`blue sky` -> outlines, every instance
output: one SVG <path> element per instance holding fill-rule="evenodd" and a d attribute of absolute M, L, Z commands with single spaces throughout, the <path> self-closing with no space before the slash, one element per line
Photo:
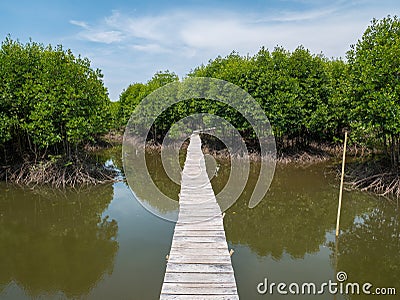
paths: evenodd
<path fill-rule="evenodd" d="M 323 53 L 328 57 L 344 57 L 350 45 L 356 43 L 372 19 L 400 13 L 400 1 L 396 0 L 371 1 L 367 0 L 347 1 L 338 0 L 326 1 L 311 0 L 231 1 L 204 0 L 200 1 L 134 1 L 116 0 L 112 1 L 54 0 L 50 1 L 38 0 L 32 1 L 0 0 L 0 36 L 3 41 L 8 33 L 14 38 L 26 43 L 31 37 L 34 41 L 46 44 L 61 44 L 75 53 L 88 57 L 92 62 L 93 67 L 101 69 L 104 75 L 104 81 L 109 91 L 111 99 L 116 100 L 123 89 L 133 82 L 147 82 L 156 71 L 168 69 L 175 72 L 181 77 L 197 66 L 219 55 L 224 56 L 234 50 L 244 55 L 256 53 L 261 46 L 271 49 L 278 45 L 293 51 L 298 45 L 302 45 L 314 53 Z"/>

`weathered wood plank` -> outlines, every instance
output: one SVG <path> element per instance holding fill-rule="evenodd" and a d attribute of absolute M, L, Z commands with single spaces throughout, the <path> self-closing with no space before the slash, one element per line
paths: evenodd
<path fill-rule="evenodd" d="M 214 214 L 207 216 L 203 216 L 187 215 L 183 214 L 180 217 L 178 213 L 178 219 L 177 223 L 189 223 L 188 221 L 192 220 L 191 219 L 195 220 L 190 223 L 196 223 L 200 225 L 204 225 L 209 224 L 218 225 L 222 226 L 223 224 L 222 220 L 222 216 L 219 214 L 214 215 Z"/>
<path fill-rule="evenodd" d="M 178 212 L 182 215 L 184 214 L 188 214 L 192 215 L 196 213 L 198 214 L 205 215 L 207 214 L 208 216 L 212 215 L 218 217 L 222 216 L 221 215 L 221 212 L 219 207 L 210 207 L 212 206 L 204 207 L 190 207 L 186 206 L 184 207 L 180 207 L 180 212 Z"/>
<path fill-rule="evenodd" d="M 198 207 L 193 206 L 193 207 L 186 206 L 184 207 L 180 207 L 180 212 L 181 214 L 186 213 L 191 213 L 191 214 L 200 212 L 203 214 L 211 213 L 214 212 L 218 212 L 218 216 L 222 215 L 219 207 L 211 207 L 209 204 L 208 207 L 196 206 Z"/>
<path fill-rule="evenodd" d="M 215 208 L 220 209 L 219 205 L 212 199 L 208 198 L 210 197 L 204 198 L 197 197 L 194 199 L 190 198 L 186 199 L 182 199 L 182 197 L 181 196 L 180 201 L 185 201 L 183 202 L 184 203 L 180 202 L 180 209 L 189 208 L 193 209 L 206 208 Z"/>
<path fill-rule="evenodd" d="M 225 235 L 224 231 L 220 230 L 204 230 L 194 229 L 190 230 L 184 229 L 175 229 L 174 235 L 179 236 L 187 236 L 185 237 L 192 236 L 214 236 L 223 237 L 225 240 Z"/>
<path fill-rule="evenodd" d="M 182 225 L 186 225 L 201 226 L 205 226 L 209 225 L 214 226 L 218 228 L 218 227 L 218 226 L 222 226 L 222 220 L 216 219 L 210 219 L 206 220 L 203 218 L 192 218 L 195 219 L 191 221 L 191 218 L 182 218 L 180 221 L 179 219 L 177 224 L 178 226 Z M 219 227 L 219 228 L 223 228 L 224 227 Z"/>
<path fill-rule="evenodd" d="M 177 224 L 176 222 L 175 228 L 181 226 L 185 226 L 186 228 L 195 227 L 202 228 L 206 227 L 211 226 L 215 229 L 222 230 L 224 229 L 223 225 L 222 220 L 219 220 L 215 219 L 207 221 L 199 222 L 183 222 L 178 219 Z"/>
<path fill-rule="evenodd" d="M 207 224 L 212 224 L 222 226 L 222 219 L 221 215 L 217 215 L 211 214 L 213 215 L 205 216 L 185 215 L 178 216 L 178 222 L 181 223 L 196 223 L 200 225 Z"/>
<path fill-rule="evenodd" d="M 221 256 L 211 255 L 206 255 L 202 254 L 204 255 L 171 255 L 171 258 L 169 258 L 168 262 L 175 263 L 196 263 L 215 264 L 230 264 L 231 262 L 230 258 L 225 255 Z"/>
<path fill-rule="evenodd" d="M 196 223 L 197 222 L 198 222 L 211 220 L 215 218 L 217 219 L 221 218 L 221 217 L 220 213 L 214 210 L 212 211 L 207 212 L 205 211 L 187 211 L 179 214 L 180 219 L 181 223 L 183 220 L 183 222 L 194 219 Z"/>
<path fill-rule="evenodd" d="M 193 204 L 188 203 L 184 205 L 180 205 L 180 211 L 191 210 L 201 211 L 216 210 L 220 212 L 220 207 L 215 204 L 207 203 L 201 204 L 197 204 L 193 203 Z"/>
<path fill-rule="evenodd" d="M 224 243 L 225 241 L 225 237 L 223 236 L 182 236 L 178 235 L 174 237 L 174 240 L 177 242 L 185 242 L 192 243 L 190 242 L 199 243 L 204 243 L 208 242 L 213 243 Z"/>
<path fill-rule="evenodd" d="M 180 254 L 189 254 L 194 256 L 201 255 L 217 255 L 215 256 L 223 255 L 227 255 L 228 252 L 229 254 L 228 248 L 215 248 L 212 252 L 207 248 L 193 248 L 171 247 L 170 254 L 168 255 L 172 257 L 173 255 Z"/>
<path fill-rule="evenodd" d="M 184 283 L 165 283 L 162 289 L 162 293 L 169 294 L 188 295 L 201 295 L 208 294 L 215 295 L 234 294 L 236 291 L 236 285 L 232 283 L 219 283 L 215 284 L 211 283 L 204 284 Z"/>
<path fill-rule="evenodd" d="M 219 272 L 223 273 L 227 273 L 232 272 L 233 274 L 233 270 L 232 267 L 230 263 L 228 264 L 205 264 L 175 263 L 171 262 L 171 263 L 168 262 L 166 270 L 166 272 L 193 272 L 214 273 Z"/>
<path fill-rule="evenodd" d="M 238 295 L 237 294 L 227 295 L 180 295 L 166 294 L 162 294 L 160 299 L 167 300 L 177 299 L 180 300 L 206 300 L 210 299 L 215 300 L 235 300 L 239 299 Z"/>
<path fill-rule="evenodd" d="M 220 273 L 222 272 L 214 273 L 206 273 L 208 274 L 200 273 L 180 273 L 170 272 L 165 274 L 164 282 L 177 283 L 181 282 L 192 283 L 226 283 L 235 282 L 234 274 L 232 272 L 228 273 Z"/>
<path fill-rule="evenodd" d="M 176 288 L 178 289 L 193 288 L 197 288 L 202 289 L 208 286 L 209 287 L 214 289 L 225 288 L 229 288 L 236 287 L 235 283 L 230 282 L 226 283 L 222 282 L 216 283 L 201 283 L 193 282 L 185 283 L 179 282 L 177 283 L 166 283 L 165 287 L 168 288 L 163 291 L 163 292 L 169 294 L 172 292 L 166 290 L 171 290 Z"/>
<path fill-rule="evenodd" d="M 227 249 L 227 247 L 226 243 L 220 242 L 193 242 L 191 243 L 176 241 L 173 240 L 171 246 L 172 247 L 181 248 L 185 248 L 202 249 L 200 248 L 207 249 Z"/>
<path fill-rule="evenodd" d="M 175 228 L 176 231 L 181 231 L 183 230 L 188 232 L 193 231 L 220 231 L 223 229 L 219 229 L 214 226 L 210 225 L 204 225 L 192 224 L 188 223 L 190 224 L 186 224 L 183 226 L 176 225 Z M 182 225 L 181 223 L 180 225 Z"/>

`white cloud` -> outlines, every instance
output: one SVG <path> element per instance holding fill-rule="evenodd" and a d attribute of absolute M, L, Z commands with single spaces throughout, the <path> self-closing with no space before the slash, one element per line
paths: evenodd
<path fill-rule="evenodd" d="M 291 50 L 301 44 L 313 51 L 323 52 L 330 56 L 343 56 L 345 47 L 349 46 L 360 33 L 360 28 L 365 29 L 366 24 L 364 16 L 356 15 L 350 10 L 351 6 L 336 6 L 332 5 L 298 12 L 286 11 L 278 13 L 270 13 L 263 16 L 259 14 L 243 14 L 228 12 L 209 12 L 177 11 L 162 13 L 158 15 L 134 17 L 115 11 L 95 26 L 90 27 L 87 23 L 79 21 L 71 21 L 71 23 L 85 29 L 78 34 L 82 39 L 109 44 L 118 43 L 134 51 L 180 55 L 193 57 L 200 52 L 212 56 L 225 55 L 234 50 L 241 52 L 242 54 L 253 53 L 263 46 L 270 48 L 280 45 L 287 47 Z"/>
<path fill-rule="evenodd" d="M 247 19 L 240 16 L 234 17 L 222 19 L 216 19 L 212 18 L 199 20 L 193 20 L 186 25 L 179 33 L 181 39 L 180 42 L 190 48 L 209 53 L 214 56 L 219 54 L 225 55 L 234 50 L 238 51 L 243 54 L 254 54 L 262 45 L 270 49 L 278 45 L 293 50 L 299 45 L 303 45 L 308 48 L 313 52 L 320 53 L 321 51 L 328 56 L 344 56 L 345 52 L 365 28 L 365 21 L 361 22 L 355 18 L 349 19 L 345 17 L 341 17 L 337 19 L 337 23 L 329 19 L 317 22 L 308 20 L 308 22 L 292 24 L 295 22 L 276 22 L 272 21 L 264 22 L 253 22 L 251 18 Z"/>
<path fill-rule="evenodd" d="M 79 35 L 83 38 L 93 42 L 97 42 L 101 43 L 110 44 L 115 42 L 119 42 L 123 40 L 123 36 L 121 32 L 117 31 L 100 31 L 88 30 L 82 33 Z"/>
<path fill-rule="evenodd" d="M 287 11 L 281 12 L 280 16 L 274 17 L 273 16 L 272 20 L 277 21 L 286 22 L 303 21 L 319 19 L 323 17 L 328 16 L 337 11 L 338 11 L 338 7 L 332 7 L 330 8 L 326 8 L 307 11 L 303 12 Z"/>
<path fill-rule="evenodd" d="M 91 25 L 83 21 L 70 20 L 70 23 L 80 28 L 78 34 L 79 40 L 103 43 L 96 46 L 92 59 L 100 63 L 96 67 L 103 69 L 106 81 L 114 84 L 138 81 L 147 81 L 151 76 L 151 72 L 168 68 L 182 76 L 193 68 L 219 55 L 225 56 L 234 50 L 242 54 L 254 54 L 263 46 L 272 49 L 276 46 L 282 46 L 289 50 L 294 50 L 297 46 L 302 45 L 314 53 L 323 53 L 329 57 L 344 57 L 351 44 L 355 43 L 360 37 L 373 17 L 379 18 L 396 12 L 392 9 L 395 5 L 388 6 L 358 2 L 337 1 L 330 4 L 312 0 L 307 0 L 307 9 L 297 10 L 273 10 L 248 13 L 244 12 L 223 10 L 206 11 L 198 10 L 179 10 L 165 11 L 150 15 L 130 15 L 120 11 L 112 11 L 109 16 Z M 113 86 L 110 90 L 112 98 L 115 99 L 124 86 Z M 101 47 L 107 47 L 107 55 L 99 54 Z M 103 66 L 101 62 L 107 62 Z"/>
<path fill-rule="evenodd" d="M 151 17 L 144 16 L 137 18 L 131 17 L 124 15 L 117 11 L 113 11 L 111 16 L 105 18 L 105 22 L 109 27 L 123 31 L 127 35 L 132 37 L 153 40 L 162 40 L 163 36 L 160 31 L 170 19 L 165 16 Z"/>
<path fill-rule="evenodd" d="M 87 40 L 92 42 L 96 42 L 108 44 L 115 42 L 121 42 L 123 39 L 123 35 L 121 31 L 115 30 L 110 30 L 105 27 L 94 28 L 87 23 L 83 21 L 73 20 L 69 20 L 70 23 L 79 27 L 83 29 L 78 35 L 81 39 Z"/>
<path fill-rule="evenodd" d="M 164 53 L 169 52 L 169 50 L 160 46 L 159 44 L 155 44 L 149 43 L 151 44 L 142 44 L 132 45 L 131 48 L 135 50 L 141 51 L 149 53 Z"/>
<path fill-rule="evenodd" d="M 80 27 L 87 29 L 89 28 L 88 24 L 85 22 L 83 21 L 73 20 L 68 21 L 72 24 L 77 26 Z"/>

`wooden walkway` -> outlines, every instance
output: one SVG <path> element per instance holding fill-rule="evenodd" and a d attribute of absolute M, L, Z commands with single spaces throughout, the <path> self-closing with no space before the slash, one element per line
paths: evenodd
<path fill-rule="evenodd" d="M 194 133 L 191 137 L 181 181 L 180 206 L 178 220 L 175 227 L 174 234 L 161 292 L 160 299 L 216 299 L 239 299 L 233 270 L 225 236 L 221 212 L 208 178 L 203 154 L 201 150 L 201 141 L 199 135 Z"/>

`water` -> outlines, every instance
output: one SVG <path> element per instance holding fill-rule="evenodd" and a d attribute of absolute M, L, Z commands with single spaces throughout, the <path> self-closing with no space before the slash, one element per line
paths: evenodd
<path fill-rule="evenodd" d="M 158 299 L 173 233 L 174 224 L 153 216 L 138 203 L 124 181 L 78 190 L 59 191 L 43 188 L 33 190 L 0 183 L 0 299 Z M 276 288 L 273 294 L 259 295 L 256 286 L 266 279 L 271 282 L 299 283 L 312 282 L 318 285 L 335 279 L 336 271 L 345 271 L 348 276 L 347 282 L 370 282 L 376 287 L 395 287 L 400 294 L 400 240 L 399 215 L 396 203 L 359 192 L 344 192 L 341 223 L 342 233 L 339 244 L 335 244 L 334 232 L 336 219 L 338 185 L 327 164 L 319 164 L 308 167 L 282 166 L 278 167 L 269 192 L 263 201 L 254 209 L 247 208 L 247 198 L 254 182 L 250 182 L 243 196 L 226 213 L 224 220 L 229 247 L 235 250 L 232 260 L 241 299 L 365 299 L 365 295 L 303 295 L 278 295 Z M 215 190 L 220 190 L 230 172 L 225 172 L 222 164 L 219 174 L 212 182 Z M 159 171 L 156 180 L 158 185 L 167 188 L 169 183 Z M 120 165 L 117 152 L 107 154 L 116 164 Z M 153 156 L 151 168 L 162 168 Z M 399 299 L 394 296 L 385 296 L 384 299 Z M 176 187 L 171 185 L 171 193 L 175 194 Z"/>

